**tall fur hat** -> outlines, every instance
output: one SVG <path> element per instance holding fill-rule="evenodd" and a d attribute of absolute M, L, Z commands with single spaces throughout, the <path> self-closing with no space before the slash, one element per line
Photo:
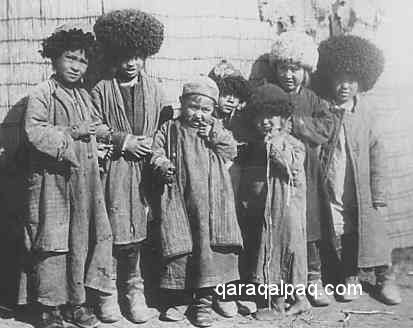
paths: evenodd
<path fill-rule="evenodd" d="M 141 11 L 133 9 L 125 9 L 112 11 L 98 18 L 94 26 L 94 30 L 97 40 L 101 45 L 105 53 L 113 57 L 120 57 L 125 58 L 138 55 L 144 58 L 156 54 L 159 50 L 162 44 L 164 37 L 164 25 L 157 19 L 151 15 Z"/>
<path fill-rule="evenodd" d="M 365 92 L 369 90 L 374 86 L 384 69 L 384 57 L 382 51 L 371 42 L 358 36 L 350 35 L 341 35 L 332 37 L 322 42 L 319 47 L 319 51 L 320 57 L 317 69 L 317 73 L 321 83 L 329 84 L 332 77 L 345 73 L 355 77 L 359 84 L 360 91 Z"/>
<path fill-rule="evenodd" d="M 317 46 L 313 39 L 310 36 L 303 32 L 293 31 L 288 31 L 279 35 L 272 46 L 269 58 L 271 62 L 276 62 L 278 61 L 295 63 L 301 66 L 311 72 L 316 68 L 318 60 L 318 55 Z"/>

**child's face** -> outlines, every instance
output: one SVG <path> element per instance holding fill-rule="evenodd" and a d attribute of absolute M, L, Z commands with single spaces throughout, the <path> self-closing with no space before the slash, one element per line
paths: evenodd
<path fill-rule="evenodd" d="M 240 104 L 240 99 L 236 96 L 231 94 L 223 95 L 220 95 L 218 102 L 218 107 L 220 112 L 226 115 L 230 115 L 233 111 L 237 109 Z"/>
<path fill-rule="evenodd" d="M 354 98 L 357 94 L 359 89 L 359 85 L 357 80 L 353 77 L 347 74 L 343 74 L 333 79 L 333 88 L 335 101 L 340 105 L 346 103 Z"/>
<path fill-rule="evenodd" d="M 279 82 L 282 89 L 287 92 L 291 92 L 295 91 L 302 85 L 304 81 L 305 73 L 304 69 L 300 66 L 295 64 L 282 62 L 277 62 L 276 67 L 277 78 Z"/>
<path fill-rule="evenodd" d="M 54 67 L 56 74 L 62 81 L 66 83 L 71 84 L 78 82 L 86 72 L 88 65 L 88 60 L 86 54 L 84 50 L 79 49 L 79 50 L 70 51 L 70 50 L 63 52 L 63 54 L 54 61 Z"/>
<path fill-rule="evenodd" d="M 261 136 L 264 136 L 278 132 L 282 130 L 284 126 L 283 121 L 284 121 L 280 116 L 276 116 L 264 113 L 265 114 L 260 114 L 255 117 L 253 122 L 254 126 L 257 130 Z"/>
<path fill-rule="evenodd" d="M 144 59 L 138 56 L 134 56 L 134 57 L 126 59 L 120 61 L 118 65 L 118 73 L 121 78 L 126 81 L 129 81 L 135 78 L 143 68 L 144 64 Z"/>
<path fill-rule="evenodd" d="M 184 120 L 194 127 L 199 127 L 201 122 L 208 122 L 212 120 L 212 115 L 215 108 L 215 102 L 211 98 L 201 95 L 188 95 L 181 98 L 181 102 L 182 114 Z"/>

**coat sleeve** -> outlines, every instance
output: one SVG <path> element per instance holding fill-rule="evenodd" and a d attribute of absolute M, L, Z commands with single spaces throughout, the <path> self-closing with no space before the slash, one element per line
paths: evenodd
<path fill-rule="evenodd" d="M 49 120 L 49 113 L 53 104 L 50 86 L 45 87 L 38 87 L 28 98 L 27 108 L 24 120 L 24 130 L 29 144 L 42 153 L 50 156 L 59 161 L 67 161 L 73 166 L 78 167 L 79 163 L 74 148 L 74 141 L 69 132 L 70 127 L 66 126 L 53 125 Z"/>
<path fill-rule="evenodd" d="M 231 132 L 223 127 L 222 122 L 216 120 L 213 126 L 211 131 L 209 140 L 213 149 L 216 154 L 224 159 L 224 161 L 229 161 L 234 159 L 237 155 L 237 143 L 234 138 Z"/>
<path fill-rule="evenodd" d="M 296 137 L 315 146 L 323 144 L 329 140 L 334 128 L 334 116 L 330 113 L 328 103 L 317 96 L 314 95 L 308 99 L 313 110 L 311 114 L 307 115 L 302 113 L 295 113 L 292 118 L 293 122 L 293 132 Z"/>
<path fill-rule="evenodd" d="M 377 133 L 377 127 L 373 125 L 369 133 L 370 145 L 369 143 L 370 171 L 370 179 L 372 199 L 373 206 L 378 207 L 382 207 L 387 206 L 387 200 L 386 193 L 387 195 L 386 180 L 386 164 L 383 141 L 382 136 Z"/>
<path fill-rule="evenodd" d="M 91 95 L 93 106 L 93 116 L 102 122 L 108 129 L 103 128 L 101 132 L 99 129 L 99 135 L 97 135 L 98 141 L 102 141 L 105 143 L 109 143 L 114 145 L 116 151 L 121 152 L 127 136 L 127 133 L 114 131 L 109 124 L 105 109 L 104 92 L 103 92 L 100 84 L 99 83 L 91 90 Z"/>
<path fill-rule="evenodd" d="M 165 122 L 161 127 L 155 134 L 154 139 L 152 146 L 152 154 L 150 162 L 151 166 L 156 170 L 162 167 L 167 163 L 171 163 L 166 154 L 167 140 L 168 122 Z"/>

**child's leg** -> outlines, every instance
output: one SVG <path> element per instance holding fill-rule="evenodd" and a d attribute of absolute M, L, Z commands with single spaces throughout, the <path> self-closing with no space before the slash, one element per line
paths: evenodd
<path fill-rule="evenodd" d="M 320 245 L 320 241 L 307 242 L 307 249 L 308 271 L 308 278 L 309 292 L 308 296 L 313 306 L 326 306 L 330 304 L 330 300 L 325 292 L 322 282 L 321 275 L 321 266 Z M 318 292 L 315 295 L 314 291 Z"/>
<path fill-rule="evenodd" d="M 384 265 L 382 266 L 375 267 L 376 282 L 377 294 L 378 298 L 383 302 L 388 305 L 394 305 L 398 304 L 402 301 L 399 288 L 396 283 L 396 279 L 395 274 L 391 266 Z"/>
<path fill-rule="evenodd" d="M 166 321 L 180 321 L 184 319 L 184 314 L 176 307 L 186 303 L 184 298 L 188 298 L 187 291 L 183 290 L 161 289 L 160 292 L 160 302 L 161 312 L 160 319 Z"/>
<path fill-rule="evenodd" d="M 97 297 L 97 313 L 99 320 L 105 323 L 113 323 L 119 321 L 122 317 L 119 305 L 118 292 L 116 283 L 117 261 L 116 256 L 112 256 L 112 261 L 113 265 L 112 266 L 112 294 L 105 294 L 99 293 Z"/>
<path fill-rule="evenodd" d="M 194 294 L 195 298 L 189 310 L 189 319 L 195 326 L 202 327 L 206 327 L 211 326 L 213 322 L 212 313 L 212 304 L 213 288 L 201 288 L 195 290 Z"/>
<path fill-rule="evenodd" d="M 35 299 L 38 303 L 37 309 L 38 315 L 36 326 L 38 328 L 46 328 L 52 326 L 56 328 L 60 327 L 63 328 L 63 321 L 58 307 L 66 303 L 68 298 L 67 293 L 66 268 L 66 254 L 54 253 L 39 253 L 35 255 L 35 264 L 33 270 L 33 278 L 35 295 Z"/>
<path fill-rule="evenodd" d="M 122 246 L 116 246 L 117 269 L 118 285 L 122 293 L 122 297 L 124 297 L 128 315 L 130 320 L 136 323 L 142 323 L 157 315 L 157 311 L 152 308 L 148 308 L 144 294 L 144 286 L 141 272 L 140 263 L 141 247 L 143 246 L 139 243 Z"/>

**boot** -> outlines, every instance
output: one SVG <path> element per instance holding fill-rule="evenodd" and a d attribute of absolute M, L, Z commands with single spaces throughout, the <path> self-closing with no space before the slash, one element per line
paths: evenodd
<path fill-rule="evenodd" d="M 326 293 L 323 285 L 321 279 L 316 279 L 318 280 L 309 281 L 308 286 L 308 291 L 307 295 L 309 300 L 313 306 L 318 307 L 327 306 L 331 304 L 331 300 L 330 299 Z"/>
<path fill-rule="evenodd" d="M 286 315 L 290 316 L 292 315 L 296 315 L 307 312 L 311 309 L 311 305 L 308 300 L 306 296 L 299 295 L 295 294 L 295 300 L 294 304 L 291 305 L 286 312 Z"/>
<path fill-rule="evenodd" d="M 256 312 L 257 310 L 257 306 L 256 302 L 252 301 L 242 300 L 238 300 L 237 303 L 238 307 L 238 311 L 240 314 L 245 316 L 250 315 Z"/>
<path fill-rule="evenodd" d="M 196 297 L 189 309 L 189 314 L 188 318 L 192 324 L 198 327 L 208 327 L 213 324 L 212 309 L 212 295 L 196 295 Z"/>
<path fill-rule="evenodd" d="M 118 295 L 117 291 L 112 294 L 104 295 L 99 295 L 97 303 L 98 307 L 96 312 L 98 317 L 101 322 L 108 323 L 113 323 L 118 321 L 122 319 L 122 315 L 120 309 L 118 301 Z"/>
<path fill-rule="evenodd" d="M 344 282 L 345 288 L 344 292 L 342 295 L 338 295 L 338 299 L 342 301 L 343 302 L 350 302 L 360 298 L 362 293 L 362 286 L 359 280 L 358 276 L 350 276 L 345 279 L 345 284 Z"/>
<path fill-rule="evenodd" d="M 65 321 L 72 324 L 77 326 L 80 328 L 96 328 L 100 323 L 94 314 L 84 305 L 74 305 L 70 304 L 65 306 L 64 309 L 63 316 Z"/>
<path fill-rule="evenodd" d="M 221 315 L 227 318 L 229 318 L 233 317 L 237 314 L 238 310 L 237 305 L 235 301 L 228 300 L 224 300 L 214 293 L 213 298 L 213 307 L 216 312 Z"/>
<path fill-rule="evenodd" d="M 401 303 L 402 299 L 400 294 L 400 290 L 396 283 L 396 279 L 395 275 L 390 267 L 386 266 L 382 267 L 375 268 L 376 280 L 376 286 L 377 298 L 384 303 L 388 305 L 396 305 Z"/>
<path fill-rule="evenodd" d="M 125 252 L 118 258 L 118 275 L 125 299 L 125 311 L 128 319 L 135 323 L 143 323 L 158 315 L 158 311 L 147 306 L 144 294 L 144 287 L 143 280 L 141 276 L 140 265 L 139 261 L 140 255 L 140 248 Z"/>
<path fill-rule="evenodd" d="M 59 310 L 57 307 L 51 307 L 41 306 L 39 310 L 39 316 L 36 323 L 34 324 L 35 328 L 64 328 L 63 320 Z"/>

